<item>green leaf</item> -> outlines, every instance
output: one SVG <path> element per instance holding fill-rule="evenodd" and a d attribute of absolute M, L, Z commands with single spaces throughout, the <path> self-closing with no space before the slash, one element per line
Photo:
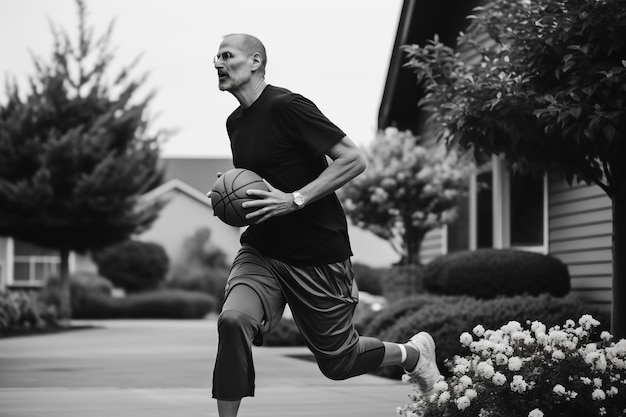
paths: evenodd
<path fill-rule="evenodd" d="M 617 134 L 617 130 L 616 129 L 612 124 L 608 123 L 602 127 L 602 128 L 604 135 L 605 136 L 609 143 L 613 143 Z"/>

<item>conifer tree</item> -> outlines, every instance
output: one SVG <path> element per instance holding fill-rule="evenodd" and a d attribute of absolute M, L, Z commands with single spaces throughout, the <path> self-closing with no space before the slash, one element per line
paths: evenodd
<path fill-rule="evenodd" d="M 150 226 L 158 215 L 162 202 L 141 203 L 140 196 L 163 181 L 158 161 L 161 133 L 148 134 L 147 106 L 152 97 L 137 98 L 137 91 L 147 77 L 132 78 L 130 73 L 135 67 L 137 59 L 114 75 L 111 66 L 114 56 L 110 45 L 113 21 L 99 38 L 94 37 L 94 28 L 87 25 L 87 10 L 83 0 L 77 0 L 79 22 L 77 38 L 74 43 L 65 30 L 59 31 L 51 24 L 54 44 L 52 57 L 49 62 L 33 57 L 35 71 L 24 94 L 15 81 L 6 83 L 6 98 L 0 106 L 0 236 L 6 236 L 59 251 L 61 261 L 59 274 L 62 288 L 61 317 L 69 318 L 68 258 L 71 251 L 82 253 L 122 241 Z"/>

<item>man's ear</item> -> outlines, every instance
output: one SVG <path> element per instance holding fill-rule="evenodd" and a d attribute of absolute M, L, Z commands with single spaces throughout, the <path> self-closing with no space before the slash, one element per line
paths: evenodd
<path fill-rule="evenodd" d="M 255 70 L 259 69 L 261 67 L 262 63 L 262 58 L 260 53 L 259 52 L 255 52 L 252 56 L 253 61 L 253 65 L 252 69 Z"/>

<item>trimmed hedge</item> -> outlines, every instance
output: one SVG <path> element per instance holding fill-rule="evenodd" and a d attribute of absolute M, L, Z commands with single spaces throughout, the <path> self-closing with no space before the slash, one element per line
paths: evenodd
<path fill-rule="evenodd" d="M 502 296 L 510 296 L 526 294 L 532 295 L 547 294 L 562 297 L 570 292 L 570 276 L 567 266 L 557 258 L 547 255 L 530 252 L 508 249 L 480 249 L 473 251 L 463 251 L 440 256 L 436 258 L 426 265 L 423 284 L 426 290 L 434 294 L 451 295 L 466 295 L 486 299 Z"/>
<path fill-rule="evenodd" d="M 386 270 L 383 277 L 383 295 L 390 304 L 404 298 L 414 295 L 425 293 L 423 284 L 424 272 L 425 268 L 421 265 L 397 265 Z"/>
<path fill-rule="evenodd" d="M 83 301 L 73 312 L 73 317 L 81 319 L 119 319 L 123 318 L 138 319 L 202 319 L 208 314 L 216 311 L 216 301 L 214 297 L 203 293 L 172 289 L 161 289 L 153 291 L 135 294 L 131 294 L 121 298 L 115 298 L 102 293 L 92 292 L 85 293 Z"/>
<path fill-rule="evenodd" d="M 386 270 L 385 268 L 374 268 L 367 265 L 356 262 L 352 265 L 356 283 L 359 289 L 360 290 L 375 295 L 383 295 L 383 289 L 382 278 Z"/>
<path fill-rule="evenodd" d="M 401 299 L 396 302 L 391 304 L 382 311 L 372 312 L 364 316 L 356 323 L 356 327 L 359 333 L 364 336 L 377 335 L 382 335 L 386 329 L 390 328 L 400 319 L 417 311 L 426 305 L 436 302 L 442 302 L 441 298 L 430 295 L 417 295 Z M 448 302 L 453 302 L 459 298 L 447 297 Z"/>
<path fill-rule="evenodd" d="M 263 337 L 263 346 L 305 346 L 306 343 L 293 319 L 286 318 L 282 318 L 278 325 Z"/>
<path fill-rule="evenodd" d="M 128 240 L 93 253 L 92 257 L 98 268 L 99 274 L 107 278 L 116 286 L 122 288 L 129 293 L 152 290 L 158 287 L 165 278 L 169 268 L 169 258 L 163 247 L 156 243 Z"/>
<path fill-rule="evenodd" d="M 444 360 L 465 353 L 459 342 L 459 337 L 463 332 L 470 331 L 479 323 L 486 328 L 496 329 L 512 320 L 522 323 L 529 321 L 540 321 L 549 327 L 563 324 L 568 319 L 576 320 L 584 314 L 591 314 L 602 323 L 597 332 L 609 329 L 610 319 L 608 312 L 586 305 L 579 300 L 558 298 L 548 295 L 501 297 L 489 300 L 482 300 L 470 297 L 445 297 L 433 296 L 433 300 L 410 314 L 402 316 L 392 325 L 368 336 L 377 337 L 383 340 L 403 342 L 419 331 L 427 331 L 432 335 L 437 345 L 437 358 L 442 372 L 448 372 Z M 398 367 L 378 368 L 374 373 L 378 375 L 396 379 L 401 378 L 402 370 Z M 387 314 L 384 310 L 381 314 Z"/>

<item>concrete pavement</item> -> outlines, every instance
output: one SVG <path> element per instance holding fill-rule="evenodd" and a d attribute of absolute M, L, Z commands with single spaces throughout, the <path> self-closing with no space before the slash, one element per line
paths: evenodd
<path fill-rule="evenodd" d="M 210 417 L 217 416 L 215 401 L 211 397 L 211 379 L 217 339 L 215 319 L 194 321 L 136 320 L 73 322 L 78 325 L 94 325 L 92 329 L 70 331 L 53 334 L 0 339 L 0 417 L 128 417 L 161 416 Z M 243 417 L 295 417 L 299 416 L 316 417 L 352 416 L 375 417 L 395 416 L 395 409 L 406 402 L 411 387 L 396 381 L 369 375 L 361 376 L 344 381 L 331 381 L 322 376 L 314 362 L 291 357 L 309 354 L 306 348 L 254 347 L 256 371 L 256 397 L 243 399 L 239 415 Z"/>

